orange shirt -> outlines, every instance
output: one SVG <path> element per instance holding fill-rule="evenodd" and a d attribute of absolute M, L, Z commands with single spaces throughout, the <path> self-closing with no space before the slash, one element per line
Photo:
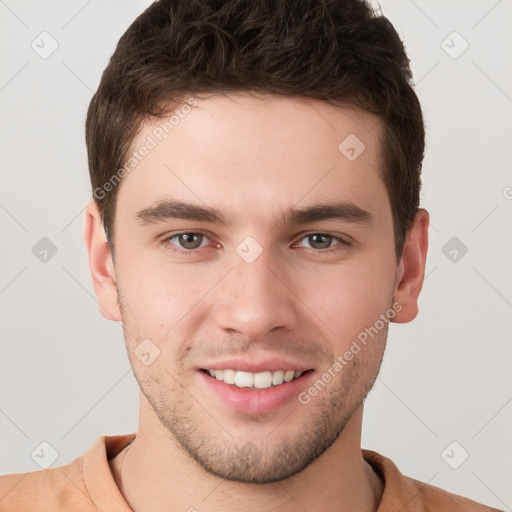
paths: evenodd
<path fill-rule="evenodd" d="M 78 512 L 132 512 L 117 487 L 112 475 L 108 461 L 134 439 L 136 434 L 105 436 L 100 437 L 86 454 L 76 459 L 68 465 L 33 472 L 0 476 L 0 512 L 59 512 L 63 511 Z M 377 512 L 425 512 L 434 511 L 481 512 L 498 510 L 480 504 L 402 475 L 393 462 L 373 451 L 362 449 L 363 458 L 369 463 L 384 482 L 384 492 Z"/>

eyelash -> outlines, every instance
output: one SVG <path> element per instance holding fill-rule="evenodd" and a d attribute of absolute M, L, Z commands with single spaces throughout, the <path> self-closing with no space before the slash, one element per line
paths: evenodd
<path fill-rule="evenodd" d="M 165 237 L 163 241 L 164 245 L 172 245 L 172 252 L 175 253 L 186 256 L 191 256 L 200 249 L 205 247 L 199 247 L 193 250 L 181 249 L 169 241 L 184 234 L 191 235 L 199 235 L 209 240 L 209 237 L 205 234 L 200 232 L 188 231 L 184 231 L 171 234 Z M 299 240 L 299 242 L 314 235 L 319 235 L 331 237 L 333 241 L 337 241 L 338 243 L 326 249 L 317 249 L 309 248 L 317 254 L 327 254 L 332 252 L 339 245 L 348 247 L 352 245 L 349 241 L 328 233 L 320 232 L 311 232 L 302 236 Z"/>

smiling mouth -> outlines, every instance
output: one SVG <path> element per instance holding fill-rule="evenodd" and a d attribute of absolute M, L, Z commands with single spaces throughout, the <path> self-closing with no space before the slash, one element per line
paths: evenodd
<path fill-rule="evenodd" d="M 298 379 L 305 374 L 313 370 L 300 371 L 288 370 L 266 371 L 257 373 L 253 373 L 228 369 L 223 370 L 201 369 L 202 372 L 217 380 L 239 388 L 260 389 L 268 389 L 272 387 L 276 387 Z"/>

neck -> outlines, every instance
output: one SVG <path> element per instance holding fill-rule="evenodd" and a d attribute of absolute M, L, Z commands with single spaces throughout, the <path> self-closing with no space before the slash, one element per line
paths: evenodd
<path fill-rule="evenodd" d="M 113 476 L 121 492 L 134 512 L 158 512 L 171 509 L 182 510 L 199 510 L 206 507 L 211 512 L 242 509 L 248 512 L 272 511 L 315 510 L 320 502 L 324 512 L 336 511 L 341 512 L 356 510 L 363 512 L 373 512 L 377 510 L 383 491 L 383 483 L 361 456 L 360 437 L 362 422 L 362 407 L 355 412 L 334 444 L 315 461 L 299 473 L 285 480 L 270 484 L 249 484 L 227 481 L 206 472 L 179 447 L 170 433 L 155 416 L 151 407 L 142 396 L 139 428 L 135 440 L 110 461 Z"/>

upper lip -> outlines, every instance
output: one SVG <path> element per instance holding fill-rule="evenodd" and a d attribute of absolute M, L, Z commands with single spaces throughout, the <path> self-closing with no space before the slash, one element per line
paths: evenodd
<path fill-rule="evenodd" d="M 207 363 L 199 368 L 209 370 L 220 370 L 231 369 L 237 371 L 241 371 L 253 373 L 258 373 L 266 371 L 270 371 L 272 372 L 280 370 L 289 371 L 287 370 L 304 371 L 312 369 L 313 368 L 302 363 L 276 358 L 259 361 L 236 358 Z"/>

